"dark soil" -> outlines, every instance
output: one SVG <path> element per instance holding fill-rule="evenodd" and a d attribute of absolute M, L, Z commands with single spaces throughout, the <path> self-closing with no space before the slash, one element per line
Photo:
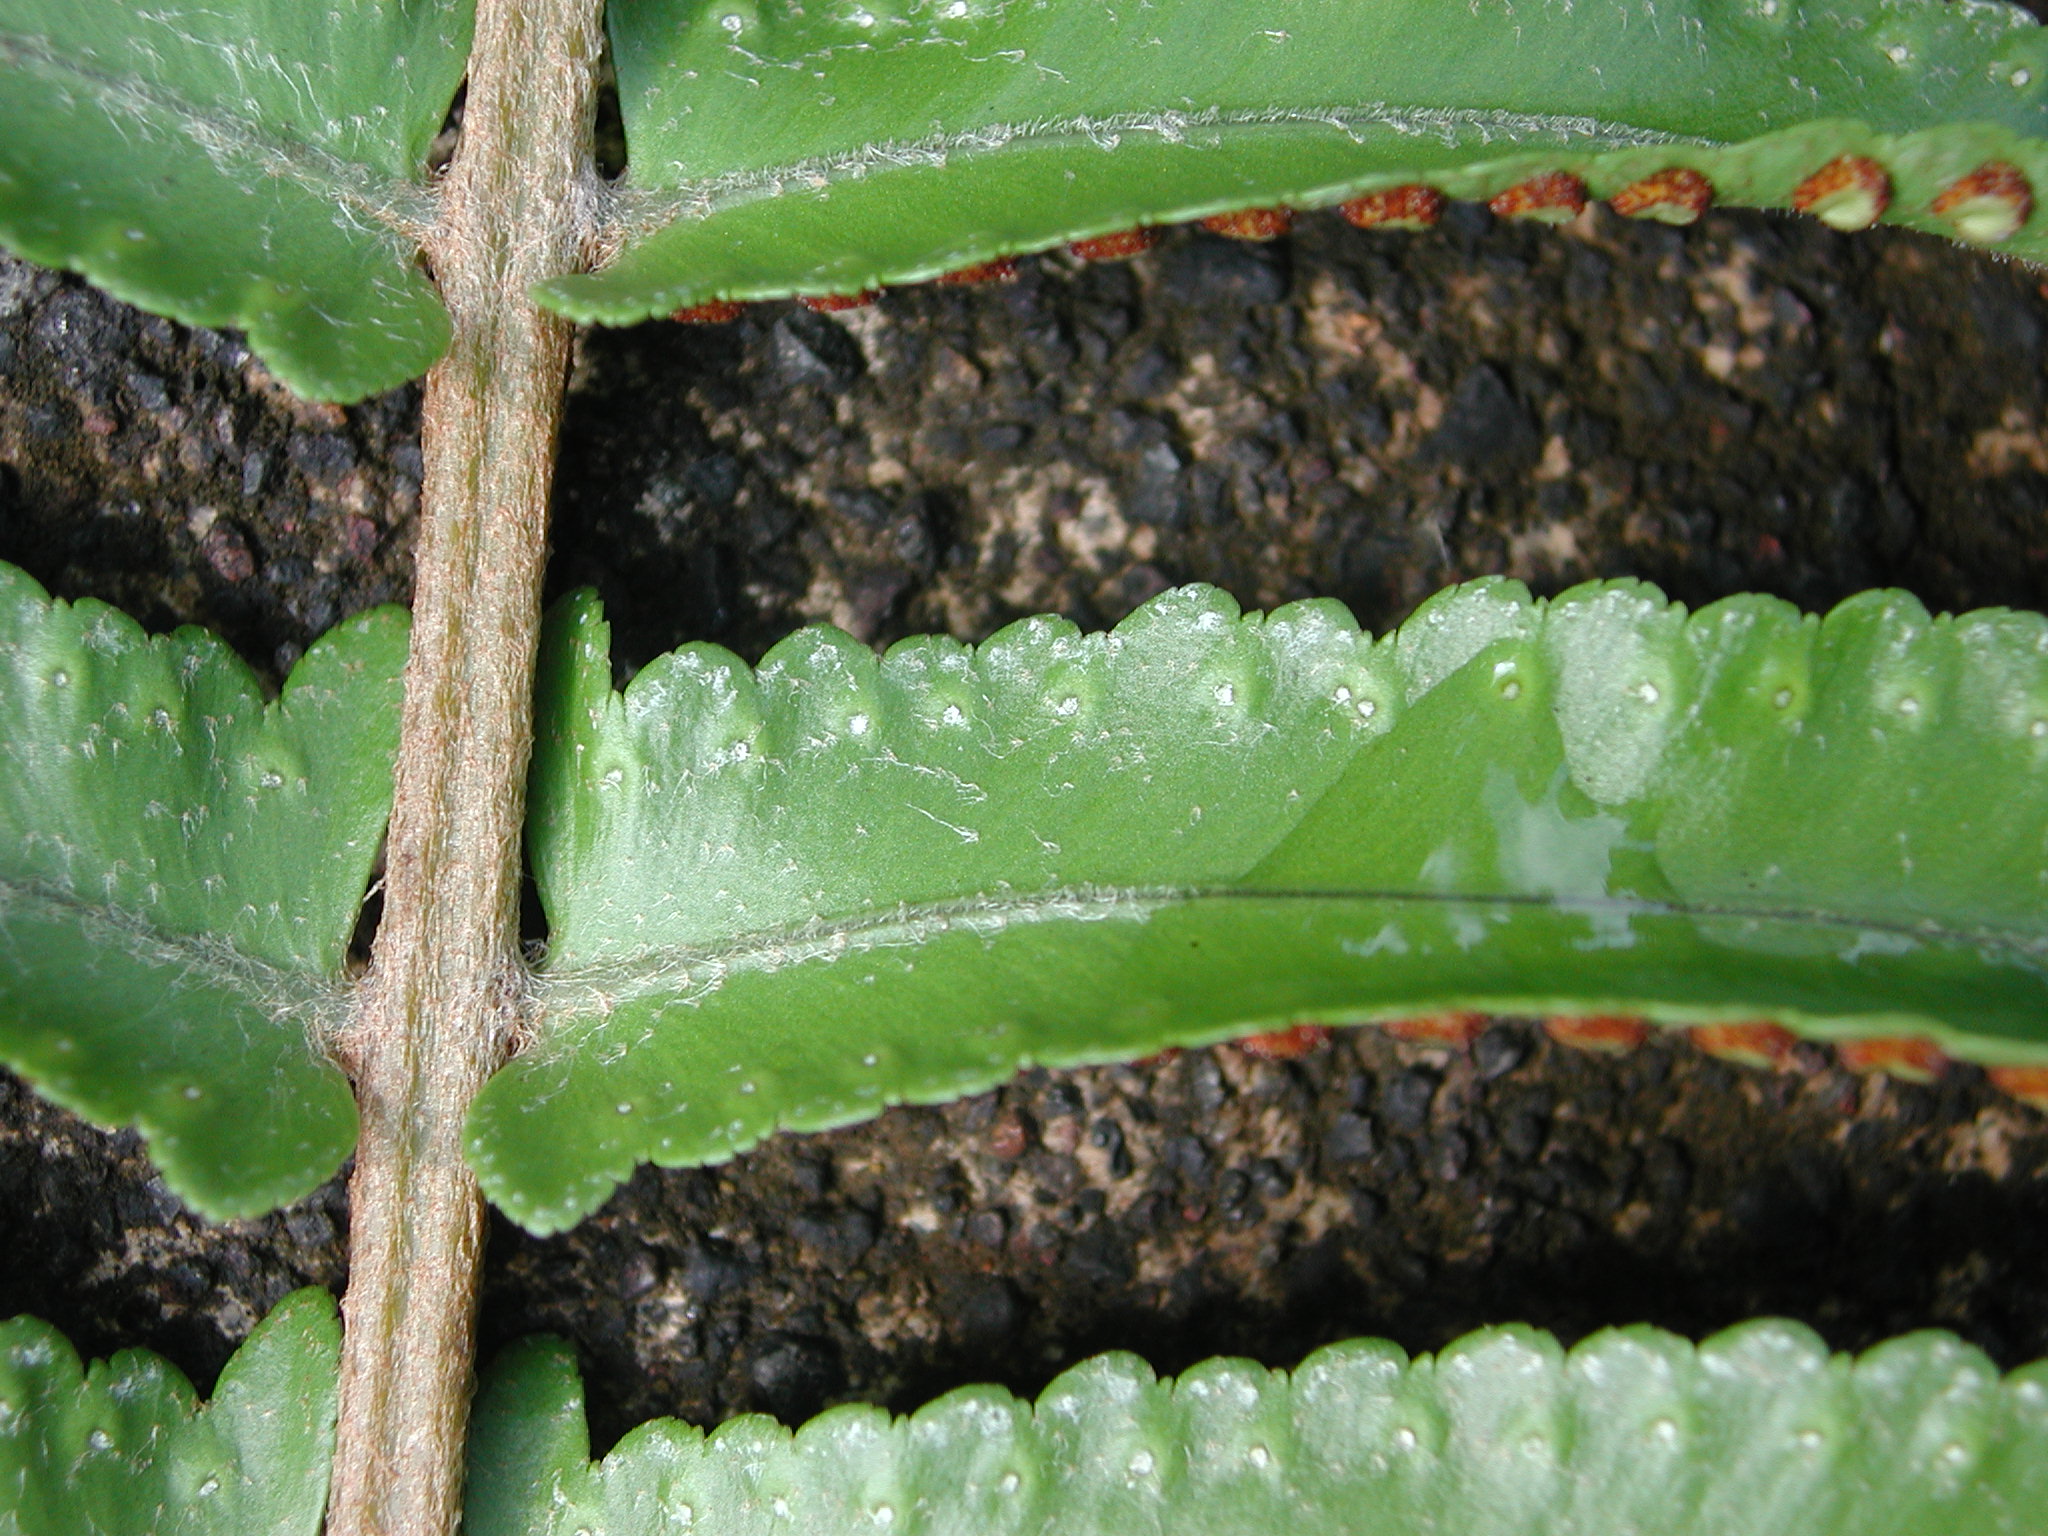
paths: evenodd
<path fill-rule="evenodd" d="M 1510 229 L 1464 208 L 1432 237 L 1366 236 L 1319 215 L 1283 245 L 1250 247 L 1183 232 L 1132 265 L 1087 268 L 1045 257 L 1005 289 L 908 291 L 846 318 L 768 305 L 734 325 L 591 334 L 582 347 L 564 453 L 554 585 L 599 587 L 628 667 L 686 639 L 716 638 L 753 657 L 796 623 L 826 618 L 877 644 L 930 627 L 973 639 L 1040 609 L 1104 625 L 1171 583 L 1212 580 L 1252 606 L 1334 595 L 1381 628 L 1447 581 L 1504 571 L 1547 593 L 1589 576 L 1642 575 L 1689 603 L 1756 588 L 1817 608 L 1877 582 L 1906 586 L 1933 607 L 2048 606 L 2048 382 L 2039 366 L 2048 307 L 2038 274 L 1908 236 L 1838 237 L 1806 224 L 1719 213 L 1683 234 L 1594 214 L 1565 232 Z M 1026 1075 L 996 1094 L 769 1147 L 715 1171 L 640 1175 L 600 1214 L 558 1240 L 495 1232 L 483 1313 L 487 1344 L 545 1327 L 579 1342 L 601 1440 L 658 1411 L 705 1421 L 748 1407 L 796 1418 L 848 1397 L 906 1406 L 971 1379 L 1031 1389 L 1093 1350 L 1134 1347 L 1167 1371 L 1220 1351 L 1286 1365 L 1323 1340 L 1370 1331 L 1423 1350 L 1483 1323 L 1525 1319 L 1567 1335 L 1646 1319 L 1696 1336 L 1758 1311 L 1800 1317 L 1843 1348 L 1923 1325 L 1954 1328 L 2007 1365 L 2048 1353 L 2048 1119 L 1997 1098 L 1967 1069 L 1925 1089 L 1844 1075 L 1818 1050 L 1779 1076 L 1730 1069 L 1673 1040 L 1619 1058 L 1579 1054 L 1505 1020 L 1468 1053 L 1422 1052 L 1358 1033 L 1299 1063 L 1258 1062 L 1229 1047 L 1144 1066 Z M 319 630 L 361 605 L 404 598 L 419 471 L 414 390 L 343 410 L 292 402 L 233 339 L 136 316 L 69 279 L 0 264 L 0 551 L 64 596 L 102 596 L 156 626 L 195 621 L 222 630 L 273 682 Z M 295 1284 L 340 1285 L 346 1215 L 339 1185 L 268 1221 L 206 1227 L 154 1183 L 132 1135 L 96 1133 L 9 1086 L 0 1100 L 0 1306 L 47 1315 L 93 1352 L 147 1343 L 206 1382 L 260 1312 Z"/>

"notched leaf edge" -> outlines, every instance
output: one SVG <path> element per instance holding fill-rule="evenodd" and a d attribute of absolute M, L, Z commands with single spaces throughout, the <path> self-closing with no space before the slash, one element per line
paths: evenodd
<path fill-rule="evenodd" d="M 316 1536 L 324 1514 L 335 1425 L 340 1333 L 336 1304 L 326 1292 L 310 1288 L 288 1295 L 255 1329 L 223 1369 L 210 1402 L 201 1403 L 181 1371 L 147 1351 L 129 1350 L 87 1366 L 58 1331 L 31 1317 L 0 1322 L 0 1524 L 26 1531 L 218 1533 L 222 1536 Z"/>
<path fill-rule="evenodd" d="M 491 1198 L 536 1231 L 579 1220 L 638 1162 L 717 1162 L 778 1129 L 817 1130 L 991 1086 L 1025 1065 L 1104 1062 L 1311 1020 L 1354 1023 L 1456 1009 L 1638 1015 L 1683 1026 L 1773 1020 L 1826 1040 L 1916 1035 L 1985 1065 L 2047 1063 L 2048 620 L 1996 610 L 1935 619 L 1904 593 L 1865 593 L 1820 620 L 1773 599 L 1733 598 L 1691 615 L 1639 582 L 1590 583 L 1546 602 L 1495 578 L 1439 594 L 1396 632 L 1373 641 L 1329 603 L 1245 616 L 1213 589 L 1168 593 L 1104 637 L 1028 620 L 975 649 L 927 638 L 874 655 L 829 630 L 791 636 L 755 673 L 717 647 L 690 647 L 613 692 L 603 627 L 587 599 L 556 616 L 528 845 L 559 946 L 534 983 L 539 1042 L 488 1085 L 471 1113 L 470 1153 Z M 1178 755 L 1215 750 L 1205 781 L 1175 781 Z"/>
<path fill-rule="evenodd" d="M 51 599 L 25 572 L 0 564 L 0 707 L 10 726 L 0 745 L 0 783 L 10 799 L 0 825 L 20 839 L 0 853 L 0 1056 L 45 1097 L 104 1126 L 136 1126 L 173 1191 L 213 1218 L 252 1216 L 302 1197 L 333 1174 L 355 1144 L 354 1098 L 324 1044 L 351 1004 L 346 951 L 387 813 L 408 616 L 393 607 L 361 615 L 329 632 L 300 659 L 279 698 L 265 703 L 255 675 L 219 640 L 193 627 L 154 637 L 105 603 Z"/>
<path fill-rule="evenodd" d="M 1669 1536 L 1710 1528 L 1850 1534 L 1880 1520 L 1889 1529 L 2022 1536 L 2048 1487 L 2048 1364 L 2000 1375 L 1980 1353 L 1943 1333 L 1910 1334 L 1856 1356 L 1834 1355 L 1804 1326 L 1760 1320 L 1695 1344 L 1641 1325 L 1597 1334 L 1566 1352 L 1549 1335 L 1523 1327 L 1490 1328 L 1413 1359 L 1387 1341 L 1356 1340 L 1319 1350 L 1291 1372 L 1217 1358 L 1164 1380 L 1131 1354 L 1098 1356 L 1060 1376 L 1031 1404 L 995 1387 L 965 1387 L 901 1418 L 865 1404 L 831 1409 L 794 1432 L 759 1414 L 731 1420 L 709 1434 L 669 1419 L 642 1425 L 593 1463 L 572 1353 L 551 1339 L 514 1345 L 486 1375 L 472 1439 L 466 1529 L 474 1536 L 547 1536 L 587 1529 L 627 1536 L 679 1531 L 824 1533 L 887 1528 L 985 1533 L 1127 1529 L 1201 1533 L 1300 1532 L 1416 1531 L 1504 1522 L 1513 1528 Z"/>

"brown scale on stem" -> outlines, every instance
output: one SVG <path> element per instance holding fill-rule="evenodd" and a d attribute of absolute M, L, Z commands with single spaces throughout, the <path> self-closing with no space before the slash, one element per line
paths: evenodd
<path fill-rule="evenodd" d="M 452 324 L 449 351 L 428 375 L 422 409 L 424 472 L 412 626 L 388 845 L 383 914 L 354 1015 L 336 1047 L 356 1087 L 360 1130 L 350 1189 L 349 1276 L 328 1536 L 451 1536 L 459 1521 L 484 1217 L 483 1197 L 464 1158 L 463 1121 L 471 1099 L 521 1033 L 520 852 L 548 506 L 573 327 L 533 306 L 534 283 L 588 266 L 595 256 L 601 190 L 590 152 L 603 40 L 600 0 L 482 0 L 477 6 L 464 123 L 425 250 Z"/>

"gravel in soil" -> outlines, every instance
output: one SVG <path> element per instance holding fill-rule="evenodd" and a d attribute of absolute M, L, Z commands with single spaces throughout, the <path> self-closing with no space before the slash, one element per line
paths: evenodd
<path fill-rule="evenodd" d="M 1251 606 L 1335 595 L 1377 629 L 1446 581 L 1503 571 L 1550 592 L 1590 576 L 1643 575 L 1689 603 L 1756 588 L 1817 608 L 1872 583 L 1905 585 L 1934 607 L 2048 606 L 2048 386 L 2037 364 L 2048 307 L 2037 275 L 1909 236 L 1837 237 L 1803 223 L 1718 213 L 1684 234 L 1593 213 L 1564 232 L 1510 229 L 1462 208 L 1433 237 L 1364 236 L 1319 215 L 1283 244 L 1250 248 L 1183 231 L 1136 263 L 1092 267 L 1041 257 L 1003 288 L 917 290 L 835 318 L 764 305 L 732 325 L 590 333 L 581 344 L 565 438 L 552 584 L 603 593 L 625 670 L 686 639 L 716 638 L 753 658 L 795 624 L 825 618 L 876 644 L 929 628 L 971 639 L 1048 608 L 1099 626 L 1174 582 L 1213 580 Z M 819 1137 L 781 1139 L 720 1169 L 638 1175 L 599 1215 L 556 1240 L 495 1229 L 483 1312 L 487 1343 L 546 1327 L 578 1341 L 601 1442 L 657 1411 L 705 1421 L 748 1407 L 796 1417 L 848 1397 L 906 1406 L 971 1379 L 1031 1389 L 1095 1349 L 1137 1348 L 1164 1371 L 1221 1351 L 1285 1365 L 1325 1339 L 1373 1331 L 1421 1350 L 1487 1321 L 1530 1320 L 1565 1334 L 1647 1319 L 1696 1335 L 1759 1311 L 1802 1317 L 1843 1348 L 1916 1326 L 1953 1327 L 2009 1365 L 2048 1352 L 2048 1125 L 1960 1071 L 1928 1089 L 1846 1076 L 1812 1050 L 1793 1074 L 1741 1072 L 1666 1039 L 1619 1058 L 1571 1052 L 1508 1020 L 1461 1053 L 1421 1051 L 1360 1031 L 1299 1062 L 1260 1062 L 1228 1047 L 1139 1066 L 1025 1075 L 996 1093 Z M 341 409 L 291 401 L 235 338 L 140 317 L 68 279 L 0 260 L 0 551 L 63 595 L 105 597 L 157 627 L 196 621 L 223 631 L 273 684 L 328 623 L 369 603 L 404 599 L 419 481 L 416 390 Z M 0 1308 L 48 1315 L 91 1352 L 148 1343 L 206 1381 L 262 1310 L 293 1284 L 343 1282 L 345 1212 L 339 1186 L 266 1220 L 210 1227 L 182 1211 L 150 1175 L 133 1135 L 94 1132 L 9 1084 L 0 1104 Z"/>

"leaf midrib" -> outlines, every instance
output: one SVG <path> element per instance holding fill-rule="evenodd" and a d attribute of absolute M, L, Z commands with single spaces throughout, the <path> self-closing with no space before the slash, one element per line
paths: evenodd
<path fill-rule="evenodd" d="M 436 217 L 435 196 L 427 186 L 391 176 L 305 140 L 269 131 L 248 118 L 200 104 L 155 82 L 87 66 L 54 50 L 40 37 L 0 30 L 0 67 L 67 84 L 94 98 L 110 118 L 167 118 L 233 179 L 246 169 L 289 180 L 326 201 L 358 209 L 413 244 L 422 240 Z"/>
<path fill-rule="evenodd" d="M 807 191 L 894 170 L 936 167 L 941 161 L 997 155 L 1016 147 L 1105 149 L 1104 136 L 1155 132 L 1164 143 L 1190 131 L 1237 136 L 1283 127 L 1386 128 L 1412 135 L 1490 134 L 1502 138 L 1501 159 L 1529 154 L 1528 136 L 1551 135 L 1560 150 L 1573 153 L 1670 145 L 1715 149 L 1730 147 L 1723 141 L 1575 114 L 1540 114 L 1481 108 L 1424 108 L 1382 102 L 1313 108 L 1234 109 L 1210 108 L 1192 112 L 1137 112 L 1016 124 L 1001 123 L 916 139 L 871 142 L 837 153 L 659 186 L 633 187 L 630 177 L 620 190 L 619 227 L 635 241 L 681 219 L 704 219 L 736 206 L 781 196 L 790 182 Z"/>
<path fill-rule="evenodd" d="M 177 990 L 195 975 L 206 988 L 229 994 L 275 1021 L 293 1020 L 311 1028 L 316 1038 L 331 1038 L 350 1008 L 352 992 L 346 978 L 276 965 L 210 933 L 181 933 L 160 927 L 132 910 L 84 901 L 73 892 L 46 883 L 0 878 L 0 935 L 4 935 L 10 911 L 20 909 L 61 914 L 81 927 L 96 948 L 116 952 L 170 978 L 165 990 Z"/>
<path fill-rule="evenodd" d="M 535 971 L 534 1000 L 549 1017 L 608 1014 L 620 1006 L 660 995 L 682 999 L 708 995 L 737 973 L 776 973 L 818 960 L 877 950 L 916 947 L 953 931 L 999 932 L 1013 925 L 1111 919 L 1138 920 L 1170 906 L 1233 902 L 1375 902 L 1429 909 L 1484 907 L 1758 922 L 1812 930 L 1835 929 L 2006 952 L 2021 963 L 2048 961 L 2048 935 L 1989 923 L 1966 929 L 1937 922 L 1861 917 L 1825 909 L 1663 901 L 1627 896 L 1561 896 L 1547 893 L 1421 892 L 1409 890 L 1071 885 L 1020 895 L 959 897 L 751 931 L 718 944 L 650 946 L 619 957 Z"/>

